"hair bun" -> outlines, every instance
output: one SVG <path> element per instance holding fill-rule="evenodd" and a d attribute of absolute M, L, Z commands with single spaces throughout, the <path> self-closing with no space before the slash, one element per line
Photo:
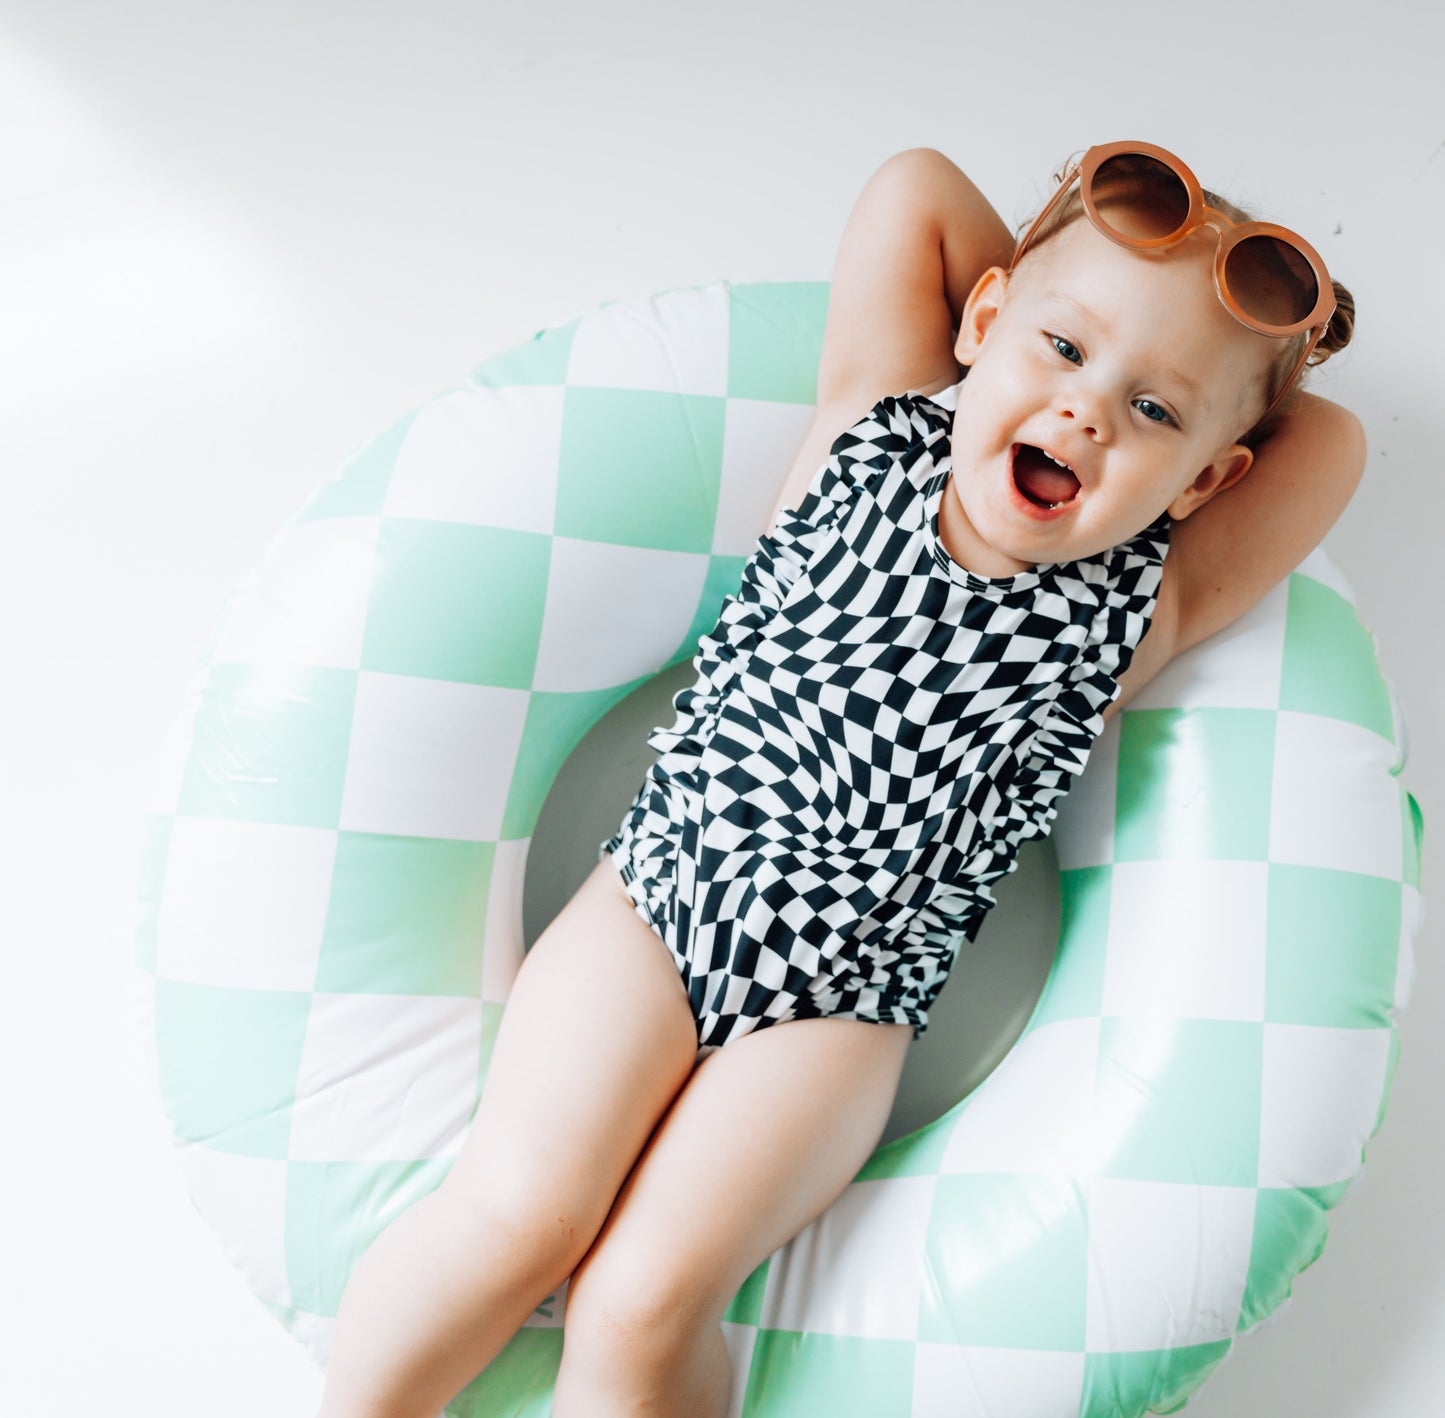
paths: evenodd
<path fill-rule="evenodd" d="M 1336 307 L 1323 334 L 1312 352 L 1309 363 L 1312 368 L 1347 346 L 1352 338 L 1355 320 L 1355 302 L 1351 293 L 1340 281 L 1332 279 L 1331 283 L 1336 300 Z"/>

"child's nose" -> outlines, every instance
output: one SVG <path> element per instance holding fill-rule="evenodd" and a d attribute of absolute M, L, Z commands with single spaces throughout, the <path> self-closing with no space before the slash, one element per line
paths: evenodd
<path fill-rule="evenodd" d="M 1082 391 L 1072 390 L 1067 395 L 1059 400 L 1058 415 L 1078 431 L 1095 440 L 1106 440 L 1111 431 L 1102 400 L 1090 397 Z"/>

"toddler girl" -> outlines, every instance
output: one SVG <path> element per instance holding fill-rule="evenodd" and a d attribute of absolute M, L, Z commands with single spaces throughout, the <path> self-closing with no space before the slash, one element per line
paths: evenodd
<path fill-rule="evenodd" d="M 909 1040 L 922 1033 L 961 939 L 972 939 L 1022 841 L 1044 834 L 1110 712 L 1172 656 L 1233 620 L 1297 564 L 1339 514 L 1364 465 L 1359 424 L 1338 407 L 1292 390 L 1303 368 L 1349 341 L 1354 303 L 1303 239 L 1225 206 L 1163 149 L 1133 142 L 1089 149 L 1017 246 L 974 186 L 939 153 L 913 149 L 883 164 L 850 216 L 834 274 L 815 422 L 735 593 L 698 649 L 696 682 L 674 698 L 675 722 L 648 737 L 660 754 L 589 877 L 529 952 L 511 993 L 471 1133 L 443 1185 L 396 1221 L 360 1260 L 339 1312 L 322 1418 L 431 1417 L 498 1352 L 535 1306 L 569 1277 L 556 1418 L 649 1413 L 719 1418 L 727 1411 L 731 1367 L 719 1320 L 744 1279 L 842 1192 L 872 1151 L 885 1125 Z"/>

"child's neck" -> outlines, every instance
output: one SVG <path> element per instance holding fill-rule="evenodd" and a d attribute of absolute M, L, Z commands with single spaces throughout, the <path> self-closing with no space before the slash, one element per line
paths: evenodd
<path fill-rule="evenodd" d="M 955 470 L 950 466 L 938 508 L 938 539 L 957 566 L 977 576 L 990 579 L 1011 577 L 1033 569 L 1034 564 L 1020 561 L 996 550 L 982 539 L 972 525 L 963 509 L 954 486 Z"/>

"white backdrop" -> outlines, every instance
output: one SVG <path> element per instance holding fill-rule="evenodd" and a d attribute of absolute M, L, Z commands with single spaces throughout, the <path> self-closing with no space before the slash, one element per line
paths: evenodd
<path fill-rule="evenodd" d="M 853 197 L 884 156 L 910 145 L 941 147 L 1016 221 L 1037 205 L 1061 159 L 1092 142 L 1140 136 L 1180 152 L 1210 186 L 1306 233 L 1359 300 L 1358 340 L 1313 386 L 1360 413 L 1372 447 L 1365 485 L 1327 545 L 1357 592 L 1414 731 L 1407 780 L 1427 813 L 1427 922 L 1390 1113 L 1357 1191 L 1332 1215 L 1330 1243 L 1280 1322 L 1241 1343 L 1189 1410 L 1206 1418 L 1306 1412 L 1313 1418 L 1415 1418 L 1445 1406 L 1445 1148 L 1436 1089 L 1445 1068 L 1445 990 L 1437 964 L 1441 790 L 1442 413 L 1438 387 L 1445 302 L 1437 256 L 1445 223 L 1445 22 L 1433 3 L 1228 0 L 1174 9 L 1126 0 L 949 1 L 741 0 L 701 7 L 674 0 L 417 0 L 383 3 L 12 0 L 0 5 L 0 471 L 4 483 L 1 918 L 11 979 L 0 1038 L 6 1092 L 5 1267 L 12 1304 L 0 1410 L 37 1417 L 95 1411 L 234 1418 L 314 1412 L 320 1377 L 249 1294 L 185 1198 L 128 1005 L 139 807 L 154 754 L 226 594 L 320 481 L 366 438 L 543 324 L 599 302 L 720 278 L 825 277 Z"/>

